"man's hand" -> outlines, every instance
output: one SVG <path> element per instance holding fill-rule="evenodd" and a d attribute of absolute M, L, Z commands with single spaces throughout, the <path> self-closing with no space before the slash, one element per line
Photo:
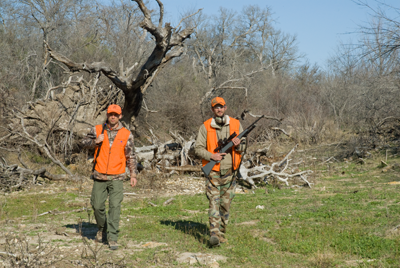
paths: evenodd
<path fill-rule="evenodd" d="M 226 154 L 227 153 L 214 153 L 216 154 L 212 154 L 212 156 L 210 158 L 215 161 L 217 162 L 222 160 L 223 158 Z"/>
<path fill-rule="evenodd" d="M 136 187 L 135 186 L 137 183 L 136 175 L 132 175 L 134 176 L 131 176 L 130 181 L 130 183 L 132 187 Z"/>
<path fill-rule="evenodd" d="M 95 142 L 97 145 L 101 143 L 102 141 L 103 143 L 104 138 L 104 134 L 101 134 L 96 138 Z"/>
<path fill-rule="evenodd" d="M 233 144 L 236 146 L 240 144 L 241 142 L 241 140 L 237 137 L 236 137 L 232 139 Z"/>

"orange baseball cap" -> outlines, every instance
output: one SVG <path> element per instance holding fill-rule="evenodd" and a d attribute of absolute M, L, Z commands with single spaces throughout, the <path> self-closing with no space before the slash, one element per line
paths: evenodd
<path fill-rule="evenodd" d="M 111 106 L 110 104 L 107 110 L 107 113 L 113 113 L 122 114 L 122 110 L 120 106 L 115 104 L 112 104 Z"/>
<path fill-rule="evenodd" d="M 211 104 L 212 107 L 217 106 L 215 105 L 219 104 L 223 106 L 225 106 L 225 104 L 226 104 L 223 98 L 221 97 L 214 97 L 216 98 L 212 99 Z"/>

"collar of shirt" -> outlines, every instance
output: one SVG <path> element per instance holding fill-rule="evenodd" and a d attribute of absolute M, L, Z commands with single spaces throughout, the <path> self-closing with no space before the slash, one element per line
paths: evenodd
<path fill-rule="evenodd" d="M 118 124 L 113 128 L 110 127 L 108 123 L 107 125 L 107 131 L 112 131 L 121 129 L 120 128 L 120 122 L 118 122 Z"/>

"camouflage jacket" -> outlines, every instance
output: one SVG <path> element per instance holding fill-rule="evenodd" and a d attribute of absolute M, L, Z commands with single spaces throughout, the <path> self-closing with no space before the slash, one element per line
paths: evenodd
<path fill-rule="evenodd" d="M 126 164 L 131 174 L 138 174 L 137 167 L 137 163 L 134 145 L 134 138 L 131 132 L 124 150 L 126 159 Z M 96 137 L 97 137 L 96 133 L 96 129 L 94 126 L 87 135 L 82 139 L 81 143 L 84 148 L 92 149 L 97 146 L 95 142 Z M 108 175 L 100 173 L 94 170 L 93 175 L 95 179 L 100 180 L 122 180 L 126 177 L 126 173 L 115 175 Z M 106 128 L 109 141 L 111 146 L 119 130 L 123 127 L 120 122 L 117 127 L 111 130 L 107 124 Z"/>

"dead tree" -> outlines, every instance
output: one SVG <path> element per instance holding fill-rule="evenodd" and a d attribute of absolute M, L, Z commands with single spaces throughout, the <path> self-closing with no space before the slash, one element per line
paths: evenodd
<path fill-rule="evenodd" d="M 105 108 L 111 103 L 119 103 L 124 102 L 123 113 L 123 120 L 130 128 L 134 128 L 133 123 L 141 110 L 143 99 L 143 94 L 163 67 L 173 59 L 178 57 L 184 52 L 184 42 L 193 33 L 194 28 L 181 28 L 182 21 L 196 14 L 196 13 L 182 19 L 175 29 L 168 23 L 164 23 L 164 6 L 160 0 L 156 0 L 159 7 L 159 15 L 157 23 L 153 21 L 152 11 L 145 6 L 142 0 L 135 0 L 143 16 L 140 26 L 143 30 L 143 34 L 150 33 L 155 43 L 152 51 L 143 66 L 139 66 L 138 62 L 130 64 L 126 69 L 121 58 L 118 72 L 105 62 L 75 62 L 58 52 L 53 50 L 48 42 L 44 40 L 47 56 L 45 62 L 46 67 L 50 62 L 58 62 L 63 64 L 70 75 L 66 81 L 57 86 L 50 85 L 44 98 L 29 103 L 22 109 L 13 108 L 10 113 L 16 118 L 8 128 L 8 133 L 0 139 L 3 143 L 9 141 L 26 146 L 32 146 L 36 147 L 56 164 L 62 168 L 69 177 L 73 175 L 56 156 L 64 155 L 64 160 L 68 160 L 73 150 L 77 150 L 77 142 L 91 127 L 104 121 Z M 114 84 L 109 87 L 100 86 L 98 82 L 102 73 Z M 90 77 L 90 81 L 86 81 L 83 75 L 72 75 L 81 72 L 85 72 L 95 75 Z"/>
<path fill-rule="evenodd" d="M 66 65 L 71 73 L 83 71 L 90 73 L 102 73 L 118 88 L 123 92 L 125 97 L 123 111 L 124 116 L 123 121 L 130 126 L 132 126 L 141 109 L 143 100 L 143 94 L 155 78 L 160 70 L 169 62 L 173 59 L 180 56 L 184 50 L 184 42 L 193 32 L 195 28 L 189 28 L 181 29 L 180 25 L 182 20 L 175 29 L 167 22 L 163 27 L 164 21 L 164 6 L 160 0 L 156 0 L 159 7 L 160 14 L 157 24 L 152 21 L 151 11 L 145 5 L 142 0 L 131 0 L 136 2 L 144 16 L 143 20 L 140 24 L 141 28 L 151 34 L 155 42 L 155 47 L 145 63 L 136 71 L 137 64 L 133 64 L 131 67 L 124 69 L 121 65 L 119 72 L 111 68 L 107 63 L 101 62 L 88 63 L 84 62 L 83 63 L 75 62 L 51 49 L 49 45 L 46 43 L 47 50 L 51 58 Z"/>

